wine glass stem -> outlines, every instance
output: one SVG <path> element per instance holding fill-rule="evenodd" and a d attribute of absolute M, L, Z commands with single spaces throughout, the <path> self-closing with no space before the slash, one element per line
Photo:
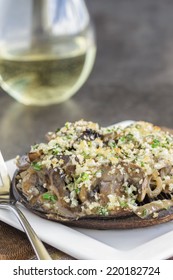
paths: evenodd
<path fill-rule="evenodd" d="M 32 13 L 32 27 L 31 29 L 33 41 L 38 40 L 38 35 L 40 38 L 40 39 L 45 36 L 45 32 L 46 34 L 48 30 L 48 1 L 50 0 L 33 0 Z"/>

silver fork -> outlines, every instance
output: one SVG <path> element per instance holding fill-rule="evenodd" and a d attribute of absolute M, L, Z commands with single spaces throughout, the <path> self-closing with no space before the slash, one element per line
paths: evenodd
<path fill-rule="evenodd" d="M 20 223 L 26 234 L 31 244 L 38 259 L 43 260 L 51 260 L 51 258 L 48 252 L 42 242 L 37 235 L 20 209 L 18 208 L 16 204 L 16 200 L 12 199 L 11 200 L 10 193 L 11 180 L 8 173 L 7 168 L 2 155 L 1 150 L 0 153 L 0 176 L 2 183 L 0 187 L 0 208 L 4 209 L 8 209 L 12 211 L 15 215 Z"/>

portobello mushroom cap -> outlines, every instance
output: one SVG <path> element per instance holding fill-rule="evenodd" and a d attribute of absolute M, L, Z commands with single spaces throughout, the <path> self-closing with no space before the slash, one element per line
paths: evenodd
<path fill-rule="evenodd" d="M 62 215 L 54 213 L 49 214 L 41 208 L 34 207 L 29 203 L 24 195 L 17 187 L 18 180 L 17 179 L 19 171 L 20 170 L 16 170 L 13 177 L 11 186 L 13 194 L 16 200 L 25 206 L 28 210 L 41 217 L 50 220 L 61 223 L 68 226 L 72 226 L 81 228 L 105 230 L 110 229 L 129 229 L 146 227 L 161 224 L 173 220 L 173 207 L 159 211 L 157 219 L 153 218 L 151 215 L 144 219 L 142 219 L 133 213 L 128 213 L 118 216 L 106 216 L 80 217 L 77 219 L 71 216 L 65 210 Z"/>
<path fill-rule="evenodd" d="M 173 203 L 168 204 L 169 207 L 165 207 L 167 201 L 171 200 L 173 195 L 166 186 L 164 191 L 159 187 L 159 183 L 167 176 L 173 176 L 173 168 L 169 165 L 160 169 L 159 174 L 154 174 L 150 176 L 146 177 L 142 168 L 134 162 L 129 162 L 121 161 L 113 167 L 110 163 L 103 163 L 100 167 L 102 171 L 100 176 L 91 178 L 91 183 L 88 189 L 81 184 L 80 191 L 76 190 L 75 196 L 77 203 L 71 206 L 71 196 L 72 194 L 67 186 L 67 179 L 75 185 L 75 180 L 73 175 L 77 168 L 69 155 L 59 154 L 55 155 L 55 160 L 63 162 L 62 168 L 45 167 L 41 170 L 32 169 L 32 163 L 37 162 L 42 155 L 42 151 L 33 151 L 28 153 L 28 156 L 22 156 L 18 161 L 18 168 L 13 176 L 11 190 L 16 200 L 23 204 L 28 209 L 40 217 L 62 223 L 66 225 L 85 228 L 96 229 L 128 229 L 145 227 L 159 224 L 173 220 Z M 100 206 L 104 208 L 109 202 L 108 198 L 110 194 L 119 197 L 126 197 L 126 191 L 130 191 L 136 203 L 131 209 L 125 206 L 110 210 L 108 214 L 104 215 L 100 215 L 96 212 L 92 211 L 87 213 L 87 207 L 92 203 L 97 203 L 97 197 L 99 197 Z M 102 135 L 93 129 L 89 128 L 81 133 L 75 140 L 75 144 L 79 139 L 87 141 L 93 141 L 96 139 L 101 139 L 108 146 L 111 141 L 117 142 L 117 132 L 109 133 Z M 145 207 L 153 207 L 158 211 L 154 211 L 143 217 L 137 213 L 138 209 L 145 209 Z M 52 200 L 47 203 L 42 198 L 50 195 L 48 194 L 53 194 L 51 198 Z M 148 187 L 153 181 L 157 183 L 157 188 Z M 56 136 L 50 133 L 49 139 L 50 141 Z M 78 154 L 74 160 L 80 161 Z M 159 208 L 159 203 L 162 203 L 162 207 Z M 84 214 L 81 209 L 86 209 Z M 131 190 L 129 186 L 135 186 Z M 70 149 L 75 149 L 73 145 Z M 172 134 L 173 131 L 169 130 Z M 56 200 L 55 204 L 53 200 Z"/>

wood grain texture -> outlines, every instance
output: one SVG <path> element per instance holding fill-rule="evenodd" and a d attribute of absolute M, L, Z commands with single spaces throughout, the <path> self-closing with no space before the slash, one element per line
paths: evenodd
<path fill-rule="evenodd" d="M 35 254 L 25 234 L 25 233 L 22 232 L 10 226 L 3 222 L 0 222 L 0 260 L 23 260 L 36 259 Z M 64 260 L 73 259 L 73 258 L 57 249 L 47 244 L 45 244 L 46 247 L 50 254 L 52 258 L 52 259 L 59 260 Z"/>

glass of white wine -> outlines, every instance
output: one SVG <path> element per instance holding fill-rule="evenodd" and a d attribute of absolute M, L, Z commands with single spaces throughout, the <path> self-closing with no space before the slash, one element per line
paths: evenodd
<path fill-rule="evenodd" d="M 26 105 L 46 105 L 63 102 L 75 94 L 84 83 L 88 77 L 92 69 L 95 60 L 96 48 L 95 36 L 93 26 L 86 6 L 84 0 L 0 0 L 0 85 L 5 91 L 18 101 Z"/>

